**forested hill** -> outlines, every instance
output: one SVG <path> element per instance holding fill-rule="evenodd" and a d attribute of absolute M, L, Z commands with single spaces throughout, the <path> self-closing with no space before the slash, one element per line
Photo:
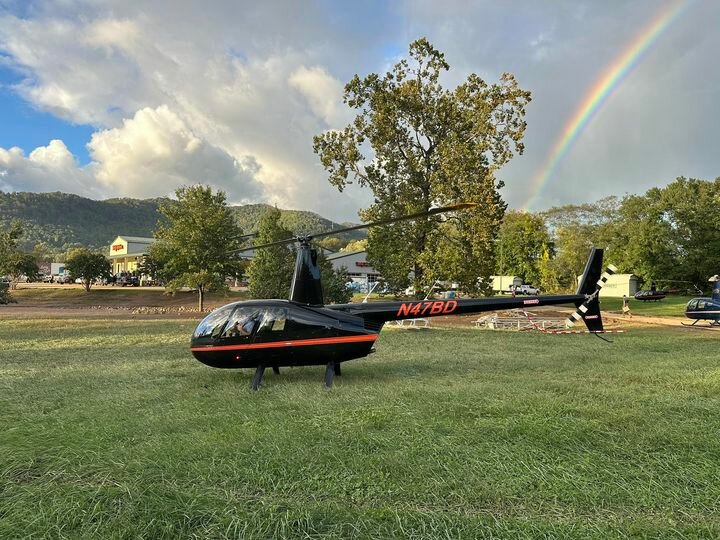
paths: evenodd
<path fill-rule="evenodd" d="M 14 220 L 21 220 L 24 224 L 25 233 L 22 241 L 24 249 L 30 249 L 41 242 L 53 250 L 62 250 L 79 245 L 105 249 L 117 235 L 142 236 L 151 236 L 160 218 L 158 208 L 163 199 L 148 199 L 144 200 L 124 198 L 99 201 L 60 192 L 46 193 L 31 193 L 27 192 L 7 193 L 0 191 L 0 227 L 4 227 Z M 311 212 L 288 210 L 281 210 L 283 226 L 291 231 L 301 233 L 314 233 L 343 226 Z M 253 204 L 233 207 L 239 223 L 246 232 L 253 231 L 267 205 Z M 363 237 L 364 232 L 348 233 L 341 238 L 344 242 Z"/>
<path fill-rule="evenodd" d="M 281 210 L 281 222 L 283 227 L 295 233 L 317 233 L 353 225 L 352 223 L 336 223 L 313 212 L 293 210 Z M 244 231 L 250 232 L 255 231 L 264 211 L 272 207 L 266 204 L 250 204 L 232 207 L 236 213 L 236 219 Z M 338 235 L 344 243 L 354 240 L 365 238 L 366 234 L 363 230 Z"/>
<path fill-rule="evenodd" d="M 131 199 L 112 199 L 99 201 L 59 192 L 47 193 L 31 193 L 27 192 L 9 193 L 0 192 L 0 224 L 5 227 L 12 221 L 18 219 L 23 222 L 25 234 L 21 240 L 25 248 L 30 248 L 41 242 L 54 249 L 64 249 L 76 245 L 104 248 L 119 234 L 138 236 L 151 236 L 159 217 L 158 210 L 160 199 L 141 200 Z"/>

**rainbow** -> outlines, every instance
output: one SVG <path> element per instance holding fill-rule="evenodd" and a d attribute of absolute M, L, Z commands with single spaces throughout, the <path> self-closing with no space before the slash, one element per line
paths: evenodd
<path fill-rule="evenodd" d="M 660 11 L 653 19 L 627 46 L 612 62 L 595 82 L 577 109 L 564 126 L 561 135 L 555 143 L 542 169 L 534 176 L 526 203 L 521 207 L 526 210 L 531 208 L 552 176 L 560 162 L 595 115 L 623 80 L 639 62 L 643 56 L 663 33 L 687 8 L 694 0 L 679 0 Z"/>

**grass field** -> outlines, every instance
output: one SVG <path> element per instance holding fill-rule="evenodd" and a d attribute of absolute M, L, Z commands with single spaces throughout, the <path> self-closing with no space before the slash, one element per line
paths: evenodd
<path fill-rule="evenodd" d="M 629 305 L 633 314 L 648 316 L 655 316 L 670 317 L 675 316 L 680 317 L 684 317 L 685 306 L 692 297 L 688 296 L 681 296 L 671 295 L 660 301 L 638 301 L 631 297 Z M 605 297 L 601 296 L 601 304 L 603 310 L 620 312 L 622 308 L 622 298 Z"/>
<path fill-rule="evenodd" d="M 269 373 L 259 394 L 249 392 L 250 372 L 213 370 L 194 361 L 187 351 L 192 322 L 183 320 L 0 320 L 0 538 L 623 538 L 628 537 L 717 538 L 720 534 L 720 378 L 716 332 L 683 329 L 637 330 L 615 337 L 612 345 L 590 336 L 496 333 L 473 330 L 384 331 L 371 358 L 348 363 L 331 392 L 322 388 L 322 368 L 285 369 L 279 377 Z"/>

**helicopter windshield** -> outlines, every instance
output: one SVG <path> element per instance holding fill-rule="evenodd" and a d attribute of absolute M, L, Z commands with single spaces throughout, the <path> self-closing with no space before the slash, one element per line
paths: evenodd
<path fill-rule="evenodd" d="M 195 338 L 206 337 L 220 337 L 220 336 L 231 313 L 235 306 L 226 306 L 212 312 L 201 321 L 196 330 L 194 336 Z"/>

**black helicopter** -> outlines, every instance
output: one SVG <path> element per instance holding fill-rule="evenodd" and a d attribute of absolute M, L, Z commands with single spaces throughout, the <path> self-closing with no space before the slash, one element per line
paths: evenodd
<path fill-rule="evenodd" d="M 699 321 L 706 320 L 710 321 L 710 326 L 720 326 L 720 276 L 716 275 L 708 279 L 712 284 L 711 298 L 703 297 L 694 298 L 686 304 L 685 316 L 694 321 L 690 324 L 682 323 L 686 326 L 695 326 Z"/>
<path fill-rule="evenodd" d="M 582 319 L 590 332 L 603 333 L 598 294 L 615 267 L 602 273 L 603 249 L 592 249 L 577 294 L 533 297 L 403 301 L 324 305 L 317 251 L 310 244 L 311 240 L 339 233 L 470 208 L 475 203 L 464 203 L 397 218 L 249 247 L 238 252 L 294 243 L 299 244 L 289 300 L 256 300 L 235 302 L 216 309 L 200 322 L 191 340 L 191 350 L 196 359 L 209 366 L 220 368 L 256 368 L 251 388 L 258 390 L 266 368 L 272 368 L 277 375 L 280 367 L 291 366 L 326 365 L 325 385 L 331 388 L 334 375 L 341 375 L 340 363 L 369 355 L 384 324 L 389 321 L 425 317 L 468 314 L 489 311 L 574 303 L 577 309 L 568 320 L 568 327 Z"/>
<path fill-rule="evenodd" d="M 665 298 L 670 291 L 664 290 L 658 290 L 654 280 L 651 284 L 650 290 L 642 290 L 635 293 L 634 296 L 635 299 L 641 301 L 659 301 Z"/>

